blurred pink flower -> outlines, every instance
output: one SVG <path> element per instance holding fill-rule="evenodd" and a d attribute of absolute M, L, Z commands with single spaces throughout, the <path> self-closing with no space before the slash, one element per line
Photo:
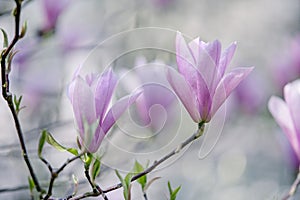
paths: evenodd
<path fill-rule="evenodd" d="M 269 110 L 276 121 L 286 135 L 289 141 L 299 160 L 300 160 L 300 123 L 299 125 L 300 117 L 300 79 L 292 82 L 288 84 L 284 87 L 284 97 L 285 101 L 278 97 L 272 96 L 269 101 L 268 106 Z"/>
<path fill-rule="evenodd" d="M 143 89 L 143 93 L 140 97 L 136 102 L 137 109 L 138 113 L 143 125 L 150 125 L 150 128 L 155 132 L 163 127 L 164 123 L 171 119 L 173 114 L 172 111 L 172 104 L 176 98 L 173 92 L 169 89 L 169 85 L 164 74 L 164 69 L 166 66 L 162 62 L 156 61 L 152 63 L 146 63 L 145 58 L 139 58 L 136 62 L 137 71 L 137 75 L 140 83 Z M 155 109 L 155 106 L 160 106 L 160 109 Z M 163 115 L 162 110 L 167 114 L 167 116 Z"/>
<path fill-rule="evenodd" d="M 68 91 L 68 95 L 72 105 L 78 130 L 80 134 L 81 142 L 89 152 L 96 152 L 100 145 L 105 135 L 123 113 L 138 97 L 141 93 L 139 92 L 125 97 L 117 101 L 113 106 L 108 109 L 111 102 L 113 92 L 117 83 L 117 78 L 111 68 L 100 76 L 93 74 L 86 76 L 85 81 L 79 74 L 79 68 L 75 73 L 73 80 L 69 86 Z"/>
<path fill-rule="evenodd" d="M 265 105 L 269 96 L 267 96 L 266 80 L 261 77 L 259 73 L 252 73 L 249 77 L 241 82 L 236 89 L 235 92 L 234 96 L 236 101 L 235 102 L 235 106 L 248 114 L 255 114 L 265 108 L 264 104 Z"/>
<path fill-rule="evenodd" d="M 71 2 L 70 0 L 43 0 L 43 4 L 45 19 L 44 28 L 43 26 L 43 31 L 46 32 L 55 28 L 59 15 L 68 7 Z"/>
<path fill-rule="evenodd" d="M 277 59 L 273 65 L 275 67 L 273 73 L 274 78 L 276 82 L 280 89 L 281 90 L 287 83 L 296 79 L 300 78 L 300 35 L 294 39 L 291 43 L 289 48 L 285 50 L 287 51 L 285 52 L 280 52 L 281 56 Z"/>
<path fill-rule="evenodd" d="M 237 68 L 226 74 L 225 71 L 233 56 L 236 48 L 236 43 L 231 44 L 221 55 L 221 43 L 217 40 L 211 43 L 206 43 L 197 38 L 188 44 L 185 41 L 182 35 L 178 31 L 176 41 L 176 50 L 177 62 L 179 74 L 174 70 L 168 70 L 167 77 L 169 82 L 189 113 L 193 120 L 197 123 L 210 121 L 212 117 L 230 94 L 247 75 L 252 71 L 253 67 L 249 68 Z"/>

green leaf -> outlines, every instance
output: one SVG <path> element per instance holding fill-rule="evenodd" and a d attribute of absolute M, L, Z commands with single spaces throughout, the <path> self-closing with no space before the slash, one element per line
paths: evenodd
<path fill-rule="evenodd" d="M 100 174 L 101 164 L 99 159 L 96 159 L 94 162 L 93 166 L 92 167 L 92 180 L 94 183 L 95 178 Z"/>
<path fill-rule="evenodd" d="M 181 186 L 178 187 L 174 190 L 172 190 L 170 182 L 168 180 L 168 187 L 170 196 L 170 200 L 176 200 L 177 194 L 181 188 Z"/>
<path fill-rule="evenodd" d="M 40 137 L 38 148 L 38 156 L 41 157 L 42 152 L 46 139 L 47 135 L 47 131 L 45 130 L 43 130 Z"/>
<path fill-rule="evenodd" d="M 4 40 L 3 41 L 3 48 L 7 48 L 8 46 L 8 38 L 7 34 L 4 29 L 0 28 L 0 29 L 2 32 Z"/>
<path fill-rule="evenodd" d="M 119 173 L 117 170 L 115 170 L 116 174 L 121 182 L 121 183 L 123 187 L 123 191 L 124 199 L 126 200 L 130 200 L 131 198 L 131 180 L 133 176 L 133 174 L 132 173 L 128 173 L 124 179 L 123 178 Z"/>
<path fill-rule="evenodd" d="M 9 54 L 7 62 L 7 69 L 6 69 L 8 74 L 9 73 L 11 72 L 11 67 L 12 61 L 14 57 L 18 52 L 19 51 L 16 51 L 12 50 Z"/>
<path fill-rule="evenodd" d="M 66 151 L 66 147 L 63 146 L 57 142 L 49 132 L 47 132 L 47 136 L 46 139 L 47 143 L 51 145 L 58 150 L 64 152 L 62 151 Z"/>
<path fill-rule="evenodd" d="M 28 177 L 28 183 L 31 194 L 32 193 L 34 188 L 35 188 L 35 184 L 32 178 L 30 177 Z"/>
<path fill-rule="evenodd" d="M 58 143 L 48 131 L 46 131 L 47 135 L 46 133 L 46 139 L 47 143 L 51 145 L 58 150 L 63 152 L 66 151 L 67 151 L 76 156 L 80 155 L 79 154 L 77 150 L 78 149 L 72 148 L 67 148 Z"/>
<path fill-rule="evenodd" d="M 22 26 L 21 31 L 21 32 L 19 36 L 20 39 L 24 37 L 27 31 L 27 22 L 26 20 Z"/>
<path fill-rule="evenodd" d="M 77 149 L 73 148 L 67 148 L 66 150 L 70 153 L 76 156 L 80 155 L 79 154 Z"/>
<path fill-rule="evenodd" d="M 84 165 L 85 169 L 89 169 L 89 167 L 93 159 L 93 155 L 90 153 L 85 153 L 84 155 L 84 159 L 83 162 L 84 160 Z"/>
<path fill-rule="evenodd" d="M 14 95 L 14 99 L 13 100 L 15 107 L 15 109 L 17 113 L 18 114 L 20 110 L 24 108 L 25 107 L 20 107 L 22 99 L 22 97 L 21 95 L 18 99 L 16 95 Z"/>
<path fill-rule="evenodd" d="M 144 170 L 143 166 L 137 161 L 135 161 L 134 168 L 133 167 L 133 172 L 137 174 L 143 172 Z M 141 185 L 143 192 L 146 185 L 147 181 L 147 176 L 145 175 L 143 176 L 138 179 L 137 178 L 137 182 Z"/>
<path fill-rule="evenodd" d="M 78 148 L 81 149 L 82 147 L 79 140 L 79 137 L 77 136 L 76 140 Z"/>

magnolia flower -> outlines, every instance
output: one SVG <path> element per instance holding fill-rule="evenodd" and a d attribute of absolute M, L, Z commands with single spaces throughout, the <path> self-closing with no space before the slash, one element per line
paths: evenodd
<path fill-rule="evenodd" d="M 276 121 L 281 128 L 286 134 L 289 141 L 299 160 L 300 160 L 300 123 L 299 125 L 300 117 L 300 79 L 295 81 L 288 84 L 284 87 L 284 97 L 285 101 L 278 97 L 272 96 L 269 101 L 268 106 L 269 110 Z"/>
<path fill-rule="evenodd" d="M 44 32 L 46 32 L 55 28 L 59 15 L 61 14 L 63 10 L 65 10 L 68 5 L 69 5 L 71 1 L 69 0 L 43 0 L 43 4 L 45 19 L 45 23 L 43 29 Z"/>
<path fill-rule="evenodd" d="M 92 74 L 84 79 L 79 75 L 79 70 L 76 71 L 72 82 L 69 86 L 68 91 L 68 95 L 72 105 L 76 122 L 80 137 L 81 142 L 90 153 L 96 152 L 100 145 L 105 135 L 123 113 L 138 97 L 142 93 L 138 92 L 130 96 L 126 96 L 119 100 L 112 106 L 109 108 L 114 90 L 117 82 L 117 78 L 111 69 L 110 69 L 99 76 Z"/>
<path fill-rule="evenodd" d="M 174 70 L 169 69 L 167 73 L 167 77 L 170 84 L 182 102 L 192 118 L 196 123 L 205 122 L 209 122 L 212 117 L 230 94 L 247 75 L 251 72 L 253 68 L 237 68 L 226 74 L 225 71 L 233 56 L 236 48 L 236 43 L 231 44 L 221 55 L 221 43 L 217 40 L 211 43 L 206 43 L 197 38 L 188 44 L 187 45 L 181 33 L 177 33 L 176 44 L 176 55 L 179 74 Z"/>

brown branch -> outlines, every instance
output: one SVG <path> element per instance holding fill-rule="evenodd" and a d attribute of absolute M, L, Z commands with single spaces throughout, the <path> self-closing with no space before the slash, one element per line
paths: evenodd
<path fill-rule="evenodd" d="M 47 200 L 51 197 L 52 193 L 53 186 L 55 181 L 58 176 L 64 169 L 67 165 L 74 161 L 78 159 L 86 153 L 84 152 L 83 152 L 78 155 L 73 157 L 74 158 L 69 159 L 59 168 L 55 171 L 53 170 L 51 166 L 47 161 L 45 163 L 44 160 L 46 159 L 42 159 L 43 162 L 47 165 L 49 170 L 51 174 L 51 177 L 49 185 L 47 194 L 46 195 L 46 196 L 42 199 Z"/>
<path fill-rule="evenodd" d="M 100 193 L 102 196 L 104 200 L 108 200 L 107 196 L 105 194 L 99 185 L 97 185 L 93 182 L 92 182 L 89 172 L 89 168 L 90 170 L 89 166 L 87 167 L 85 167 L 85 175 L 93 191 L 93 193 Z"/>
<path fill-rule="evenodd" d="M 157 161 L 154 161 L 154 163 L 152 165 L 142 172 L 132 177 L 131 182 L 132 182 L 151 172 L 152 171 L 158 166 L 165 161 L 172 157 L 178 153 L 185 147 L 203 135 L 204 131 L 205 124 L 206 123 L 202 122 L 200 123 L 199 124 L 198 129 L 193 135 L 188 138 L 183 142 L 175 149 L 165 156 Z M 83 199 L 89 197 L 102 195 L 101 194 L 100 192 L 96 192 L 92 191 L 94 192 L 88 192 L 79 196 L 72 198 L 69 199 L 72 200 L 78 200 Z M 112 186 L 105 190 L 103 190 L 103 193 L 108 193 L 122 187 L 122 185 L 123 184 L 119 183 L 113 186 Z"/>
<path fill-rule="evenodd" d="M 26 146 L 24 141 L 22 129 L 19 120 L 18 115 L 14 106 L 13 101 L 12 94 L 10 93 L 9 86 L 9 80 L 6 63 L 7 58 L 13 48 L 20 38 L 20 18 L 22 5 L 22 1 L 18 0 L 15 0 L 16 6 L 16 7 L 13 13 L 15 18 L 15 34 L 13 39 L 10 43 L 8 47 L 2 52 L 1 57 L 1 69 L 2 91 L 2 95 L 3 97 L 6 101 L 12 114 L 15 125 L 17 132 L 21 148 L 23 158 L 26 164 L 32 179 L 38 192 L 41 192 L 42 190 L 32 167 L 27 153 Z"/>

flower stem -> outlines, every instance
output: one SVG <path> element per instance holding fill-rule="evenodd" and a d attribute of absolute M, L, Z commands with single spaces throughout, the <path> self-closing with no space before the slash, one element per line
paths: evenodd
<path fill-rule="evenodd" d="M 149 173 L 162 163 L 172 157 L 178 153 L 185 147 L 189 144 L 196 140 L 201 136 L 203 135 L 204 131 L 205 123 L 203 122 L 204 123 L 199 123 L 198 130 L 192 135 L 183 142 L 176 148 L 172 151 L 160 159 L 156 161 L 149 167 L 142 172 L 132 177 L 131 182 L 132 182 Z M 93 196 L 98 196 L 102 194 L 98 192 L 97 193 L 93 192 L 89 192 L 82 195 L 70 199 L 73 200 L 78 200 Z M 119 183 L 115 185 L 110 187 L 108 189 L 101 191 L 104 193 L 108 193 L 122 187 L 122 183 Z"/>
<path fill-rule="evenodd" d="M 89 183 L 92 188 L 93 192 L 96 193 L 100 192 L 104 200 L 108 200 L 108 198 L 100 187 L 100 186 L 95 184 L 91 179 L 89 172 L 89 168 L 90 170 L 89 165 L 85 170 L 85 175 Z"/>
<path fill-rule="evenodd" d="M 299 168 L 297 176 L 295 180 L 290 188 L 289 193 L 285 196 L 281 199 L 283 200 L 287 200 L 294 195 L 297 189 L 299 184 L 300 184 L 300 165 Z"/>

